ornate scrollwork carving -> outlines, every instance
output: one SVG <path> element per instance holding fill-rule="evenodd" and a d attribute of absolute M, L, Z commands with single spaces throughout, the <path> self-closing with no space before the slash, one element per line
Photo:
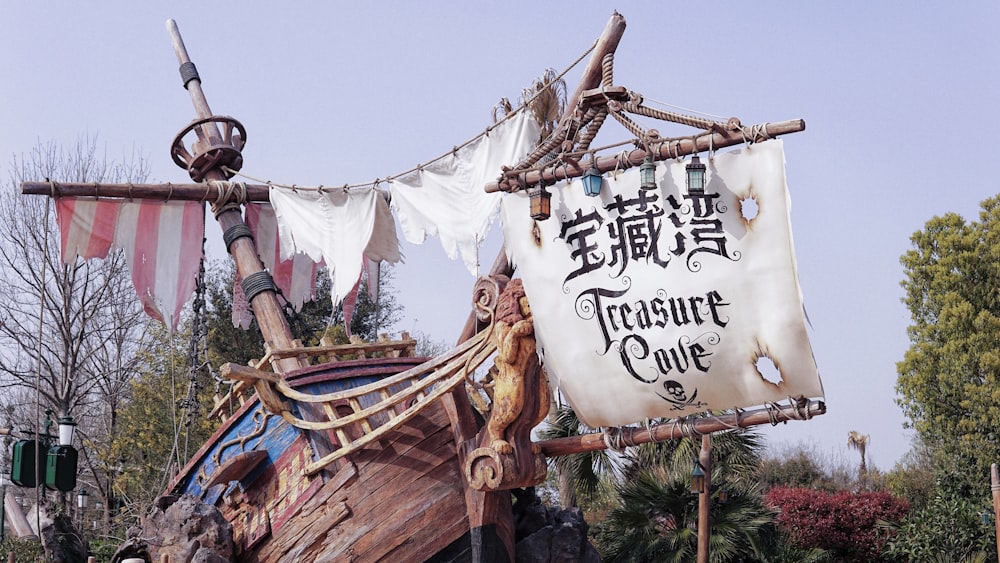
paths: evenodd
<path fill-rule="evenodd" d="M 489 323 L 493 318 L 502 292 L 510 280 L 505 276 L 483 276 L 478 279 L 473 290 L 473 300 L 476 316 L 479 321 Z"/>

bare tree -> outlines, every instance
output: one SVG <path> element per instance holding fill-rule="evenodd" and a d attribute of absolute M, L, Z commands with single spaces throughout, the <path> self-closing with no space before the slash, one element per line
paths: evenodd
<path fill-rule="evenodd" d="M 117 251 L 104 260 L 76 260 L 67 265 L 61 262 L 55 212 L 49 198 L 19 195 L 21 181 L 142 182 L 149 175 L 145 161 L 134 155 L 124 162 L 114 163 L 99 151 L 96 138 L 87 138 L 66 149 L 53 143 L 36 145 L 27 156 L 12 159 L 8 188 L 0 196 L 0 277 L 5 287 L 0 293 L 0 377 L 11 387 L 4 399 L 28 428 L 37 425 L 42 409 L 51 408 L 57 416 L 70 415 L 78 420 L 80 436 L 86 447 L 81 449 L 81 470 L 88 470 L 88 486 L 95 486 L 107 505 L 113 494 L 107 469 L 113 461 L 101 459 L 101 451 L 111 451 L 115 433 L 117 412 L 128 395 L 128 385 L 146 322 L 132 288 L 124 257 Z"/>

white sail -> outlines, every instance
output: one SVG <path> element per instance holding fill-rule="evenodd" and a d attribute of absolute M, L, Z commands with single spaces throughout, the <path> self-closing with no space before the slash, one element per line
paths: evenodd
<path fill-rule="evenodd" d="M 528 196 L 522 193 L 505 196 L 502 207 L 507 249 L 521 276 L 532 307 L 539 348 L 551 380 L 560 388 L 585 423 L 593 427 L 628 424 L 648 418 L 677 417 L 696 412 L 766 404 L 793 396 L 820 397 L 824 393 L 807 335 L 793 249 L 782 142 L 772 141 L 716 156 L 707 162 L 707 184 L 703 194 L 689 194 L 685 184 L 685 162 L 661 163 L 656 167 L 656 189 L 641 190 L 638 169 L 607 175 L 600 197 L 587 197 L 579 180 L 552 188 L 552 217 L 535 223 L 530 216 Z M 772 361 L 780 375 L 768 376 L 763 362 Z"/>

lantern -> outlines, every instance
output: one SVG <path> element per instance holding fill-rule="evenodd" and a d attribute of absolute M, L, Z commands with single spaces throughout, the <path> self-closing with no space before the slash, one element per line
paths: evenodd
<path fill-rule="evenodd" d="M 656 189 L 655 174 L 655 165 L 652 156 L 647 155 L 644 159 L 639 169 L 640 173 L 640 189 L 647 190 L 651 190 Z"/>
<path fill-rule="evenodd" d="M 703 493 L 705 488 L 705 474 L 700 463 L 697 463 L 694 468 L 691 475 L 691 485 L 690 490 L 694 493 Z"/>
<path fill-rule="evenodd" d="M 582 178 L 582 181 L 585 193 L 588 196 L 595 197 L 599 195 L 601 191 L 603 180 L 600 172 L 595 165 L 592 165 Z"/>
<path fill-rule="evenodd" d="M 705 176 L 706 166 L 700 162 L 698 155 L 694 155 L 689 163 L 686 167 L 687 187 L 689 194 L 699 195 L 704 193 L 705 185 Z"/>
<path fill-rule="evenodd" d="M 81 487 L 77 495 L 77 505 L 78 509 L 83 509 L 87 508 L 89 494 L 85 487 Z"/>
<path fill-rule="evenodd" d="M 66 446 L 72 445 L 74 433 L 77 424 L 72 417 L 67 415 L 60 418 L 58 422 L 59 434 L 59 445 Z"/>
<path fill-rule="evenodd" d="M 530 203 L 531 217 L 536 220 L 544 220 L 550 217 L 551 195 L 544 187 L 538 186 L 529 189 L 528 192 L 530 199 Z"/>
<path fill-rule="evenodd" d="M 44 477 L 44 484 L 51 489 L 67 492 L 76 488 L 77 481 L 78 453 L 74 447 L 67 445 L 58 445 L 50 448 L 47 453 Z"/>

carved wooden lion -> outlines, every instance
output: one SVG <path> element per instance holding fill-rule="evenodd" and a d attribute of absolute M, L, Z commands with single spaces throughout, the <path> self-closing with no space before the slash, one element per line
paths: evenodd
<path fill-rule="evenodd" d="M 492 410 L 487 425 L 490 441 L 490 447 L 500 454 L 513 453 L 515 443 L 519 446 L 530 444 L 530 430 L 544 419 L 548 412 L 551 397 L 545 375 L 538 360 L 530 307 L 520 279 L 513 279 L 506 287 L 498 304 L 494 332 L 494 337 L 497 347 L 495 383 Z"/>

